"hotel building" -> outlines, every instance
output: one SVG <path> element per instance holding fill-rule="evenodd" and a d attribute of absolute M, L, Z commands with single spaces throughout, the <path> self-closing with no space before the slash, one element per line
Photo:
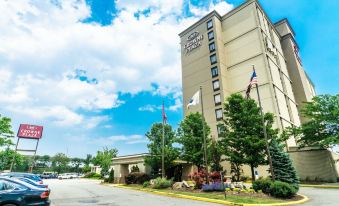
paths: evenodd
<path fill-rule="evenodd" d="M 314 86 L 303 67 L 293 29 L 286 18 L 273 24 L 257 0 L 249 0 L 221 17 L 216 11 L 211 12 L 179 34 L 181 41 L 182 78 L 184 115 L 201 110 L 200 106 L 195 106 L 188 109 L 186 107 L 191 97 L 202 87 L 205 118 L 211 129 L 211 138 L 218 138 L 218 122 L 223 118 L 222 106 L 225 98 L 234 93 L 240 93 L 245 94 L 252 72 L 252 65 L 255 65 L 262 104 L 264 112 L 272 112 L 275 116 L 275 128 L 283 129 L 292 126 L 298 126 L 305 120 L 301 117 L 300 110 L 304 102 L 310 101 L 315 95 Z M 320 161 L 318 168 L 331 160 L 331 153 L 326 150 L 322 156 L 314 152 L 299 151 L 295 153 L 297 144 L 293 136 L 286 141 L 286 150 L 289 151 L 299 174 L 302 178 L 307 176 L 320 175 L 313 172 L 309 174 L 307 170 L 314 170 L 306 165 L 304 169 L 298 166 L 308 161 Z M 332 165 L 324 176 L 328 177 L 338 175 L 338 173 Z M 252 90 L 251 97 L 257 101 L 256 90 Z M 263 167 L 260 173 L 265 176 L 267 167 Z M 228 172 L 230 166 L 225 165 Z"/>

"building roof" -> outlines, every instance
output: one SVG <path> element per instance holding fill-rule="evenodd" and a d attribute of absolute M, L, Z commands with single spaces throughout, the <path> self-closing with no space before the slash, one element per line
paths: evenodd
<path fill-rule="evenodd" d="M 142 157 L 149 156 L 149 153 L 139 153 L 141 154 L 136 154 L 128 155 L 120 156 L 112 158 L 112 160 L 118 160 L 122 159 L 133 158 Z"/>
<path fill-rule="evenodd" d="M 253 2 L 257 2 L 257 0 L 245 0 L 245 2 L 240 5 L 237 7 L 236 7 L 227 13 L 223 16 L 221 16 L 218 12 L 214 10 L 203 17 L 195 23 L 187 28 L 178 35 L 181 37 L 191 30 L 196 27 L 209 18 L 213 16 L 215 16 L 220 20 L 222 20 L 224 16 L 225 16 L 236 11 L 237 10 L 241 7 L 245 5 L 249 4 Z"/>
<path fill-rule="evenodd" d="M 278 21 L 279 22 L 274 23 L 274 26 L 277 26 L 283 23 L 286 23 L 292 32 L 295 37 L 295 33 L 293 29 L 293 28 L 289 22 L 287 18 L 284 18 Z"/>

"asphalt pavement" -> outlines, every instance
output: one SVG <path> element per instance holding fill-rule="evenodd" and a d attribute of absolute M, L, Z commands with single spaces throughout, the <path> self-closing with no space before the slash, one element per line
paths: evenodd
<path fill-rule="evenodd" d="M 48 184 L 51 189 L 51 193 L 50 198 L 53 206 L 90 206 L 94 205 L 109 206 L 221 206 L 217 204 L 207 203 L 198 201 L 161 196 L 127 189 L 118 188 L 100 185 L 100 181 L 82 179 L 64 180 L 52 179 L 54 180 L 44 180 L 44 182 Z"/>
<path fill-rule="evenodd" d="M 207 203 L 199 201 L 169 197 L 161 196 L 133 190 L 111 187 L 103 185 L 100 185 L 100 181 L 84 179 L 62 180 L 54 179 L 52 180 L 44 180 L 44 182 L 48 184 L 51 189 L 51 193 L 50 198 L 53 206 L 90 206 L 94 205 L 111 206 L 217 206 L 220 204 Z M 299 192 L 309 197 L 310 200 L 302 205 L 309 206 L 339 206 L 339 189 L 301 188 Z"/>

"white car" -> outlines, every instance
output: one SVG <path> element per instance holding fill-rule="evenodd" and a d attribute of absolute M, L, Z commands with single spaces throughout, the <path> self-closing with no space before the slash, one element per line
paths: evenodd
<path fill-rule="evenodd" d="M 60 174 L 58 177 L 58 179 L 72 179 L 80 177 L 75 173 L 63 173 L 65 174 Z"/>

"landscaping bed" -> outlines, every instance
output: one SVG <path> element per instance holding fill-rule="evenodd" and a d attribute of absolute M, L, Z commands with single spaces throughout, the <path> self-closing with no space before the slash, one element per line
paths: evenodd
<path fill-rule="evenodd" d="M 236 203 L 257 204 L 262 204 L 283 203 L 301 200 L 304 198 L 299 195 L 294 196 L 294 197 L 289 199 L 285 199 L 275 198 L 270 196 L 263 193 L 250 193 L 246 192 L 228 191 L 226 193 L 226 199 L 223 192 L 204 192 L 200 190 L 188 190 L 190 189 L 185 190 L 181 189 L 182 190 L 166 189 L 155 189 L 146 187 L 146 188 L 140 185 L 130 184 L 132 185 L 124 185 L 124 186 L 132 189 L 136 189 L 144 191 L 155 192 L 160 192 L 176 194 L 185 195 L 196 197 L 208 198 L 218 200 L 223 200 Z"/>

